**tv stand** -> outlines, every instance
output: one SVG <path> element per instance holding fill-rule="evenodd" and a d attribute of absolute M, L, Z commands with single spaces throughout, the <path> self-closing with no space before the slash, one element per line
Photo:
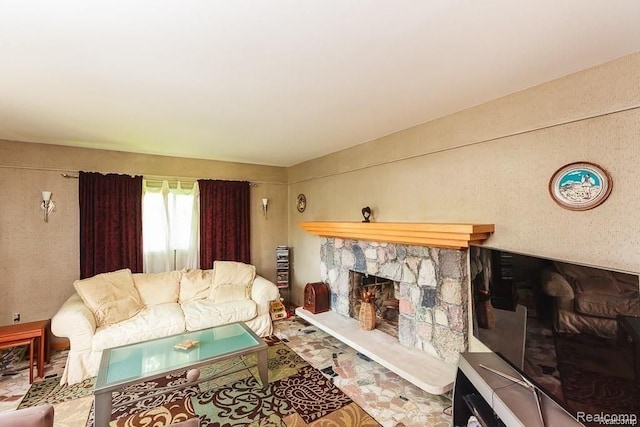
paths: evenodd
<path fill-rule="evenodd" d="M 491 372 L 504 378 L 529 390 L 533 393 L 540 422 L 542 427 L 546 427 L 541 404 L 542 404 L 539 389 L 524 377 L 518 378 L 512 376 L 484 365 L 480 363 L 478 366 Z"/>
<path fill-rule="evenodd" d="M 583 426 L 552 399 L 541 392 L 533 393 L 529 387 L 524 387 L 518 379 L 522 377 L 519 372 L 512 367 L 495 353 L 486 353 L 464 353 L 460 356 L 454 389 L 453 404 L 453 426 L 466 426 L 470 416 L 474 414 L 482 424 L 488 427 L 493 426 L 521 426 L 532 427 L 543 426 L 540 413 L 547 426 Z M 514 379 L 509 379 L 494 372 L 499 372 Z"/>

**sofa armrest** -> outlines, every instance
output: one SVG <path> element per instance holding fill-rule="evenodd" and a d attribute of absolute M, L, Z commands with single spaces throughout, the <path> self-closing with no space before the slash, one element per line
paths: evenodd
<path fill-rule="evenodd" d="M 574 298 L 574 290 L 570 283 L 560 274 L 558 272 L 551 270 L 543 270 L 542 272 L 541 283 L 543 291 L 549 296 L 562 298 L 570 300 Z"/>
<path fill-rule="evenodd" d="M 55 336 L 69 338 L 72 351 L 81 351 L 87 349 L 91 349 L 93 336 L 96 330 L 96 321 L 94 316 L 90 309 L 86 306 L 78 294 L 74 293 L 71 297 L 69 297 L 53 317 L 51 323 L 51 331 Z"/>
<path fill-rule="evenodd" d="M 275 284 L 261 276 L 256 275 L 253 284 L 251 292 L 251 298 L 260 306 L 266 307 L 267 311 L 272 301 L 279 300 L 280 296 L 279 290 Z"/>

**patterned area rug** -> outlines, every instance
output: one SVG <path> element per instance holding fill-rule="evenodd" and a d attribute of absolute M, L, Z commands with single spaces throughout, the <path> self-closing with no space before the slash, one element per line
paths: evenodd
<path fill-rule="evenodd" d="M 575 412 L 582 412 L 594 414 L 604 413 L 613 414 L 640 414 L 640 388 L 634 380 L 631 366 L 622 356 L 614 346 L 596 337 L 584 337 L 580 339 L 570 336 L 563 336 L 557 335 L 555 339 L 558 364 L 565 401 Z"/>
<path fill-rule="evenodd" d="M 130 387 L 122 392 L 114 393 L 111 426 L 158 426 L 167 425 L 195 417 L 199 418 L 202 426 L 345 426 L 380 426 L 375 420 L 333 384 L 330 378 L 311 366 L 276 338 L 270 338 L 269 342 L 269 386 L 263 390 L 256 368 L 249 368 L 195 385 L 189 385 L 184 374 L 171 376 Z M 34 383 L 20 405 L 21 408 L 48 402 L 55 406 L 57 426 L 60 417 L 70 420 L 86 420 L 86 426 L 93 426 L 93 405 L 87 405 L 92 400 L 93 378 L 72 386 L 59 386 L 59 378 L 51 378 L 41 382 Z M 254 355 L 243 360 L 234 359 L 201 368 L 201 379 L 224 371 L 234 364 L 255 365 Z M 185 386 L 162 392 L 162 388 L 180 384 Z M 60 425 L 75 425 L 61 420 Z"/>

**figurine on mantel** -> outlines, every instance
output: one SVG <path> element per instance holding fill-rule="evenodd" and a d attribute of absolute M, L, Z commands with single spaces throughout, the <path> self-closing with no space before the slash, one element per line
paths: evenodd
<path fill-rule="evenodd" d="M 362 208 L 362 214 L 364 218 L 363 222 L 367 223 L 370 222 L 371 210 L 372 209 L 368 206 Z"/>

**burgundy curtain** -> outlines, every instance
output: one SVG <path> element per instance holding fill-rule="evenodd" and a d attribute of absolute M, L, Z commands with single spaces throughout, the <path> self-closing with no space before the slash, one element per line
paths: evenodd
<path fill-rule="evenodd" d="M 238 261 L 250 264 L 250 186 L 248 182 L 240 181 L 198 180 L 200 199 L 200 263 L 202 269 L 211 269 L 215 260 Z"/>
<path fill-rule="evenodd" d="M 129 267 L 133 272 L 142 272 L 143 265 L 142 248 L 142 177 L 111 174 L 106 175 L 89 172 L 79 172 L 80 240 L 80 278 L 86 278 L 101 273 Z"/>

